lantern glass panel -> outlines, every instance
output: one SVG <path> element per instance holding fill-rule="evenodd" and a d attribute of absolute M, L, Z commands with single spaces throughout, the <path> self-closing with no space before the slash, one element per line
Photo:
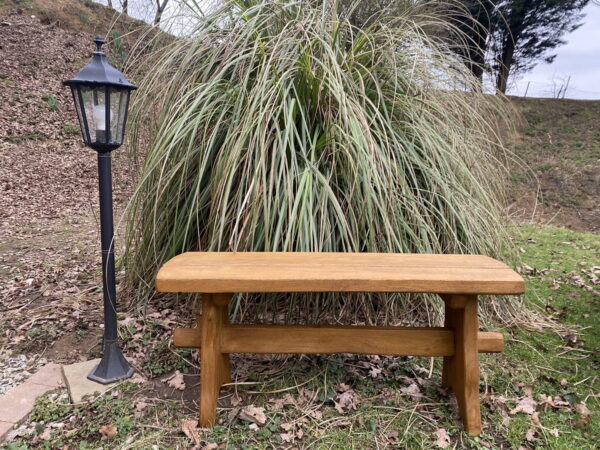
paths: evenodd
<path fill-rule="evenodd" d="M 86 121 L 90 137 L 90 143 L 94 143 L 107 144 L 107 139 L 106 107 L 105 105 L 106 101 L 105 90 L 103 86 L 96 87 L 86 86 L 81 86 L 81 93 L 83 101 Z"/>
<path fill-rule="evenodd" d="M 90 140 L 89 136 L 87 134 L 85 118 L 84 118 L 82 110 L 83 108 L 80 102 L 79 93 L 79 88 L 71 85 L 71 89 L 73 97 L 76 110 L 79 123 L 83 139 L 86 144 L 89 144 Z"/>
<path fill-rule="evenodd" d="M 118 144 L 123 144 L 126 115 L 129 96 L 129 90 L 125 89 L 119 89 L 111 88 L 110 93 L 111 125 L 110 123 L 111 141 Z"/>

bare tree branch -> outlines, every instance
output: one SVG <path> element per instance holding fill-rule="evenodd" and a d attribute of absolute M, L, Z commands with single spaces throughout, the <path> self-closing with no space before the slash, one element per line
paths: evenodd
<path fill-rule="evenodd" d="M 161 0 L 156 0 L 156 4 L 157 8 L 154 20 L 154 25 L 158 25 L 160 23 L 162 15 L 167 5 L 168 1 L 169 0 L 163 0 L 161 3 Z"/>

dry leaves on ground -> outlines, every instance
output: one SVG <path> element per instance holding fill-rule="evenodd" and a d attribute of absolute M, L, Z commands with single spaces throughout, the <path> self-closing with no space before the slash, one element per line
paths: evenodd
<path fill-rule="evenodd" d="M 587 407 L 586 402 L 582 402 L 574 405 L 574 410 L 580 414 L 579 418 L 572 423 L 575 428 L 580 428 L 584 427 L 589 423 L 591 415 L 591 411 Z"/>
<path fill-rule="evenodd" d="M 113 424 L 107 424 L 109 425 L 100 426 L 99 431 L 101 435 L 101 440 L 107 440 L 112 438 L 117 435 L 118 432 L 116 426 Z"/>
<path fill-rule="evenodd" d="M 265 413 L 265 408 L 261 407 L 257 407 L 253 405 L 249 405 L 242 408 L 239 413 L 239 418 L 241 419 L 261 426 L 265 424 L 267 419 Z"/>
<path fill-rule="evenodd" d="M 288 443 L 292 443 L 297 439 L 299 440 L 303 438 L 304 434 L 302 427 L 302 421 L 299 421 L 295 423 L 284 423 L 279 426 L 285 432 L 279 434 L 279 435 L 283 442 Z M 306 422 L 306 419 L 304 418 L 303 422 Z"/>
<path fill-rule="evenodd" d="M 451 441 L 446 429 L 442 428 L 438 428 L 434 433 L 436 437 L 435 445 L 440 448 L 446 448 L 450 445 Z"/>
<path fill-rule="evenodd" d="M 423 396 L 422 395 L 418 386 L 416 383 L 411 383 L 408 387 L 404 387 L 400 388 L 400 391 L 404 394 L 405 394 L 414 399 L 418 399 Z"/>
<path fill-rule="evenodd" d="M 537 427 L 532 427 L 528 429 L 526 433 L 525 438 L 528 442 L 532 442 L 535 440 L 535 436 L 537 432 Z"/>
<path fill-rule="evenodd" d="M 296 401 L 290 393 L 286 393 L 282 398 L 272 398 L 268 400 L 267 408 L 270 410 L 280 410 L 288 406 L 292 406 L 296 405 Z"/>
<path fill-rule="evenodd" d="M 515 408 L 511 409 L 509 413 L 512 415 L 522 412 L 526 414 L 532 415 L 535 411 L 537 406 L 537 402 L 531 397 L 527 396 L 520 399 L 517 404 Z"/>
<path fill-rule="evenodd" d="M 180 371 L 177 370 L 174 374 L 174 375 L 163 380 L 167 382 L 168 386 L 178 390 L 185 390 L 186 386 L 183 375 Z"/>
<path fill-rule="evenodd" d="M 341 414 L 345 414 L 351 410 L 356 410 L 358 405 L 360 401 L 358 394 L 347 385 L 341 382 L 337 389 L 339 393 L 335 398 L 331 399 L 333 401 L 335 409 Z"/>
<path fill-rule="evenodd" d="M 184 434 L 197 445 L 200 443 L 200 431 L 197 425 L 197 420 L 193 419 L 185 419 L 182 424 L 181 429 Z"/>

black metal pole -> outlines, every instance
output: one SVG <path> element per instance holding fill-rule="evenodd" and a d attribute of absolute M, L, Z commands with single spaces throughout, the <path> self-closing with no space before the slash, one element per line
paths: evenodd
<path fill-rule="evenodd" d="M 101 232 L 102 262 L 104 313 L 104 323 L 103 356 L 101 361 L 88 376 L 88 379 L 104 384 L 108 384 L 124 378 L 130 377 L 133 373 L 133 369 L 125 359 L 118 344 L 117 327 L 116 298 L 113 229 L 112 183 L 111 164 L 111 151 L 102 152 L 98 151 L 98 164 Z"/>

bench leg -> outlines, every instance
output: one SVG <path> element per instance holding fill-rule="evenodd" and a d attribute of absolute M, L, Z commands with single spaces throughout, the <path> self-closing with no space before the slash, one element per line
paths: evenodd
<path fill-rule="evenodd" d="M 447 356 L 443 358 L 442 381 L 442 386 L 450 390 L 453 390 L 452 383 L 452 367 L 454 356 Z M 445 309 L 444 326 L 447 328 L 454 329 L 454 317 L 453 312 L 455 311 L 446 304 Z"/>
<path fill-rule="evenodd" d="M 229 311 L 228 307 L 232 294 L 214 294 L 221 319 L 221 324 L 225 325 L 230 323 L 229 320 Z M 220 383 L 223 384 L 231 383 L 232 380 L 231 375 L 230 355 L 226 353 L 220 353 Z"/>
<path fill-rule="evenodd" d="M 201 380 L 199 425 L 204 428 L 211 427 L 215 424 L 217 403 L 221 384 L 226 377 L 230 377 L 229 372 L 229 356 L 221 353 L 220 344 L 220 333 L 226 317 L 227 307 L 221 295 L 204 294 L 202 300 L 202 314 L 200 318 L 201 332 L 201 347 L 200 351 L 201 363 Z"/>
<path fill-rule="evenodd" d="M 477 296 L 471 295 L 455 295 L 444 297 L 446 305 L 446 326 L 454 330 L 455 342 L 455 354 L 450 357 L 445 357 L 441 384 L 452 389 L 456 396 L 465 431 L 470 435 L 478 435 L 481 431 L 480 403 L 479 392 L 479 372 L 477 340 L 479 324 L 477 314 Z"/>

